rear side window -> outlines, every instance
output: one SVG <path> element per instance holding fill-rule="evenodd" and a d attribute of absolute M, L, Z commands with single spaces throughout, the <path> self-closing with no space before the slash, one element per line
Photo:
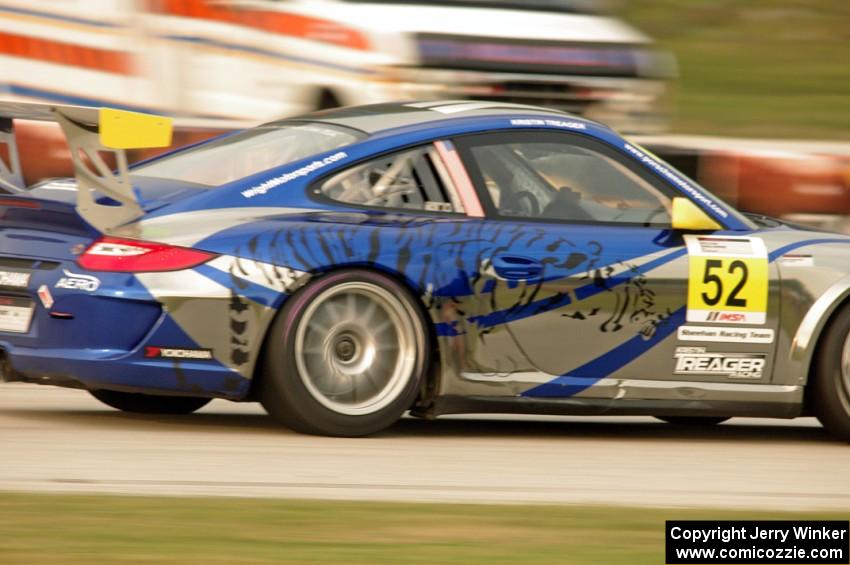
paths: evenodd
<path fill-rule="evenodd" d="M 460 213 L 464 211 L 435 148 L 429 145 L 415 149 L 380 157 L 355 166 L 333 176 L 321 185 L 320 192 L 326 197 L 342 203 L 360 206 L 433 212 Z"/>

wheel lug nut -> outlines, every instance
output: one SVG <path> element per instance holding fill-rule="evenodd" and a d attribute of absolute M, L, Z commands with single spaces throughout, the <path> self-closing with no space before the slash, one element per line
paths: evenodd
<path fill-rule="evenodd" d="M 356 347 L 352 340 L 348 338 L 346 338 L 339 341 L 336 346 L 335 350 L 338 357 L 345 361 L 351 360 L 354 356 L 356 351 Z"/>

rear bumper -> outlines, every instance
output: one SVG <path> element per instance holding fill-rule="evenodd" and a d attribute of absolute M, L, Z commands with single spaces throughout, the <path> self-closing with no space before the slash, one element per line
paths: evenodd
<path fill-rule="evenodd" d="M 227 318 L 219 316 L 204 317 L 200 322 L 208 328 L 207 342 L 188 335 L 175 317 L 175 310 L 186 310 L 196 317 L 197 313 L 226 311 L 232 296 L 228 290 L 161 303 L 132 275 L 116 273 L 96 273 L 99 286 L 93 290 L 56 288 L 63 269 L 57 268 L 43 274 L 34 274 L 27 289 L 0 290 L 0 294 L 31 299 L 34 309 L 31 323 L 26 333 L 0 332 L 0 355 L 3 365 L 2 378 L 7 381 L 22 381 L 78 388 L 119 390 L 155 394 L 171 394 L 239 399 L 247 395 L 250 388 L 250 372 L 241 373 L 225 362 L 222 354 L 213 355 L 215 344 L 228 339 Z M 49 288 L 53 302 L 49 307 L 35 294 L 36 287 L 43 284 Z M 180 282 L 180 272 L 168 274 Z"/>
<path fill-rule="evenodd" d="M 75 388 L 119 390 L 152 394 L 181 395 L 239 400 L 247 396 L 250 388 L 250 381 L 232 370 L 212 361 L 193 361 L 173 359 L 145 359 L 142 351 L 45 349 L 39 348 L 15 347 L 0 339 L 0 373 L 5 382 L 27 382 Z"/>
<path fill-rule="evenodd" d="M 34 316 L 26 331 L 6 319 L 4 331 L 0 331 L 0 353 L 5 359 L 4 379 L 95 389 L 104 389 L 155 394 L 173 394 L 241 400 L 247 396 L 266 329 L 286 295 L 306 280 L 306 273 L 280 270 L 255 261 L 243 261 L 224 255 L 213 261 L 189 270 L 130 274 L 105 272 L 88 272 L 66 263 L 43 273 L 33 273 L 28 283 L 0 294 L 31 301 Z M 38 291 L 43 287 L 50 292 L 46 301 Z M 270 280 L 265 272 L 277 272 L 279 279 Z M 82 281 L 71 285 L 69 278 Z"/>

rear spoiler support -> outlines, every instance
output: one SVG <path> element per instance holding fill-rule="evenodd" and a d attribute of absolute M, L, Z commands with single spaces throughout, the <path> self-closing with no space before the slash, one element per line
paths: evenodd
<path fill-rule="evenodd" d="M 0 164 L 0 182 L 24 189 L 12 124 L 14 118 L 58 122 L 67 140 L 77 183 L 77 213 L 99 231 L 108 232 L 143 215 L 143 211 L 131 183 L 125 149 L 149 147 L 168 147 L 171 143 L 172 124 L 170 118 L 115 109 L 21 103 L 0 102 L 0 143 L 6 144 L 9 149 L 9 164 Z M 104 158 L 107 153 L 115 157 L 116 169 L 112 170 Z M 116 204 L 107 204 L 96 201 L 105 195 Z"/>
<path fill-rule="evenodd" d="M 15 143 L 13 119 L 5 117 L 0 117 L 0 143 L 6 147 L 8 158 L 8 162 L 0 157 L 0 185 L 7 189 L 14 191 L 23 186 L 23 177 L 16 143 Z"/>

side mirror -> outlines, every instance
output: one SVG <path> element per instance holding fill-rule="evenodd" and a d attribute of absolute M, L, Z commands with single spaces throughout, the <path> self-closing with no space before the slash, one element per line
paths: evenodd
<path fill-rule="evenodd" d="M 166 147 L 171 146 L 172 130 L 172 118 L 109 108 L 100 108 L 99 113 L 99 141 L 105 147 L 113 149 L 124 149 Z"/>
<path fill-rule="evenodd" d="M 672 200 L 672 225 L 673 229 L 690 231 L 711 230 L 719 230 L 724 228 L 720 225 L 689 199 L 682 197 L 674 197 Z"/>

